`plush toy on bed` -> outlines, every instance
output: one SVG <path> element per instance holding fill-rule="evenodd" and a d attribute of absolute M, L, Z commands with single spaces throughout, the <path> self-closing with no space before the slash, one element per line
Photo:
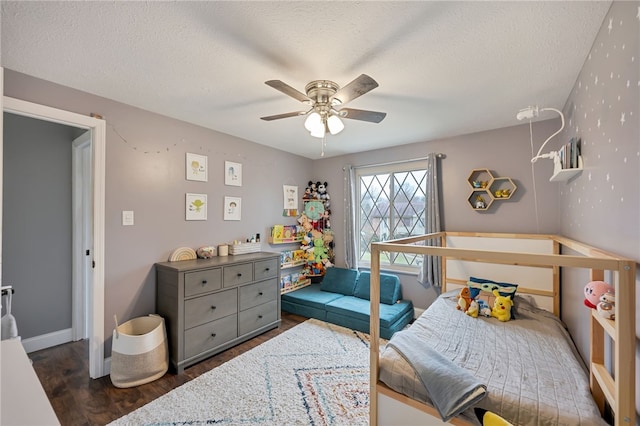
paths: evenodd
<path fill-rule="evenodd" d="M 590 307 L 588 308 L 596 309 L 597 305 L 600 301 L 600 297 L 604 294 L 608 292 L 614 293 L 615 291 L 614 287 L 605 282 L 601 281 L 592 281 L 587 284 L 584 288 L 585 299 L 584 302 L 585 306 Z"/>
<path fill-rule="evenodd" d="M 615 294 L 612 292 L 606 292 L 600 297 L 600 301 L 597 305 L 597 311 L 601 317 L 612 320 L 615 320 Z"/>
<path fill-rule="evenodd" d="M 467 287 L 463 287 L 460 291 L 459 295 L 457 297 L 457 309 L 462 311 L 465 312 L 467 311 L 471 303 L 472 299 L 470 291 L 471 290 Z"/>
<path fill-rule="evenodd" d="M 477 318 L 479 314 L 480 310 L 478 302 L 475 300 L 471 300 L 470 305 L 467 310 L 466 314 L 474 318 Z"/>
<path fill-rule="evenodd" d="M 511 300 L 511 296 L 506 296 L 508 297 L 501 296 L 498 290 L 494 290 L 493 293 L 496 298 L 494 304 L 493 308 L 491 312 L 491 316 L 496 318 L 501 321 L 505 322 L 511 320 L 511 308 L 513 305 L 513 301 Z"/>

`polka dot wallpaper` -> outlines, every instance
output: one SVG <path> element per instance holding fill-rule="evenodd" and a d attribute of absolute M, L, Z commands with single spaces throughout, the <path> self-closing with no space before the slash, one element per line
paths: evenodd
<path fill-rule="evenodd" d="M 584 168 L 581 174 L 567 182 L 558 183 L 562 234 L 635 259 L 640 259 L 640 26 L 640 1 L 614 1 L 574 86 L 563 111 L 567 120 L 567 126 L 561 135 L 561 140 L 566 141 L 573 137 L 580 137 Z"/>

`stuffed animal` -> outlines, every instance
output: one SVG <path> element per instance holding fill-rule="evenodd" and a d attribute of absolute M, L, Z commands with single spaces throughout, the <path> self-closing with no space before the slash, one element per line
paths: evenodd
<path fill-rule="evenodd" d="M 459 294 L 457 297 L 458 301 L 457 302 L 457 309 L 466 312 L 470 306 L 472 300 L 470 290 L 468 287 L 462 287 Z"/>
<path fill-rule="evenodd" d="M 615 288 L 605 282 L 601 281 L 592 281 L 587 284 L 584 288 L 585 299 L 584 302 L 585 306 L 590 307 L 588 308 L 596 309 L 597 305 L 600 301 L 600 297 L 607 292 L 615 293 Z"/>
<path fill-rule="evenodd" d="M 305 233 L 309 233 L 312 229 L 313 227 L 307 215 L 303 212 L 299 218 L 297 220 L 300 225 Z"/>
<path fill-rule="evenodd" d="M 507 421 L 503 418 L 494 413 L 481 408 L 476 407 L 474 410 L 476 416 L 483 426 L 514 426 Z"/>
<path fill-rule="evenodd" d="M 466 312 L 466 314 L 474 318 L 477 318 L 479 313 L 479 305 L 476 301 L 472 299 L 468 308 Z"/>
<path fill-rule="evenodd" d="M 511 308 L 513 305 L 513 301 L 511 300 L 511 296 L 506 296 L 508 297 L 501 296 L 498 290 L 494 290 L 493 293 L 495 297 L 495 300 L 493 308 L 491 312 L 491 316 L 496 318 L 501 321 L 505 322 L 510 320 L 511 316 Z"/>
<path fill-rule="evenodd" d="M 309 186 L 305 188 L 305 191 L 303 195 L 303 199 L 311 199 L 311 195 L 312 193 L 311 186 L 310 188 Z"/>
<path fill-rule="evenodd" d="M 328 183 L 326 182 L 322 183 L 318 182 L 317 186 L 318 198 L 322 200 L 329 200 L 330 198 L 329 193 L 328 195 L 327 189 Z"/>
<path fill-rule="evenodd" d="M 202 247 L 201 247 L 196 250 L 197 256 L 198 258 L 207 259 L 216 256 L 216 247 L 212 246 L 204 246 Z"/>
<path fill-rule="evenodd" d="M 324 246 L 324 242 L 322 238 L 315 238 L 313 241 L 313 245 L 314 259 L 316 263 L 322 263 L 322 259 L 324 259 L 328 258 L 327 251 L 327 250 Z"/>
<path fill-rule="evenodd" d="M 320 182 L 314 183 L 313 181 L 309 181 L 308 184 L 310 191 L 310 199 L 317 199 L 318 197 L 318 193 L 317 188 Z"/>
<path fill-rule="evenodd" d="M 600 301 L 597 305 L 597 311 L 599 315 L 606 319 L 615 320 L 615 294 L 612 292 L 607 292 L 600 296 Z"/>

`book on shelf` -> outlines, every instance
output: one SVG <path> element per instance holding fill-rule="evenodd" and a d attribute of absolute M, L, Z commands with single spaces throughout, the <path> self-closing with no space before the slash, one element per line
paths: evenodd
<path fill-rule="evenodd" d="M 575 168 L 579 167 L 579 161 L 581 146 L 581 138 L 572 137 L 570 142 L 562 146 L 558 153 L 560 158 L 560 162 L 563 169 L 568 169 Z"/>
<path fill-rule="evenodd" d="M 281 288 L 287 288 L 291 287 L 292 283 L 291 279 L 291 275 L 283 275 L 281 279 Z"/>

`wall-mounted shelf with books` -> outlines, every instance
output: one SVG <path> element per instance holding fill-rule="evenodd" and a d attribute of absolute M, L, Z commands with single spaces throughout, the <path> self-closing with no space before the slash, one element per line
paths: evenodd
<path fill-rule="evenodd" d="M 291 284 L 291 285 L 287 287 L 281 288 L 281 294 L 284 294 L 310 285 L 312 280 L 308 279 L 303 279 L 294 284 Z"/>
<path fill-rule="evenodd" d="M 301 228 L 297 225 L 274 225 L 271 229 L 270 235 L 268 239 L 269 244 L 285 244 L 298 243 L 302 241 L 303 234 L 301 232 Z"/>
<path fill-rule="evenodd" d="M 269 236 L 268 240 L 269 244 L 277 245 L 278 244 L 285 244 L 300 243 L 302 240 L 302 238 L 281 239 L 275 239 Z"/>
<path fill-rule="evenodd" d="M 567 168 L 563 168 L 556 162 L 554 166 L 554 173 L 549 180 L 552 182 L 565 181 L 570 179 L 578 174 L 583 171 L 583 166 L 582 157 L 578 155 L 577 160 L 577 167 Z"/>
<path fill-rule="evenodd" d="M 303 260 L 298 260 L 300 261 L 295 261 L 281 264 L 281 270 L 284 269 L 289 269 L 294 268 L 305 265 L 307 261 Z"/>

